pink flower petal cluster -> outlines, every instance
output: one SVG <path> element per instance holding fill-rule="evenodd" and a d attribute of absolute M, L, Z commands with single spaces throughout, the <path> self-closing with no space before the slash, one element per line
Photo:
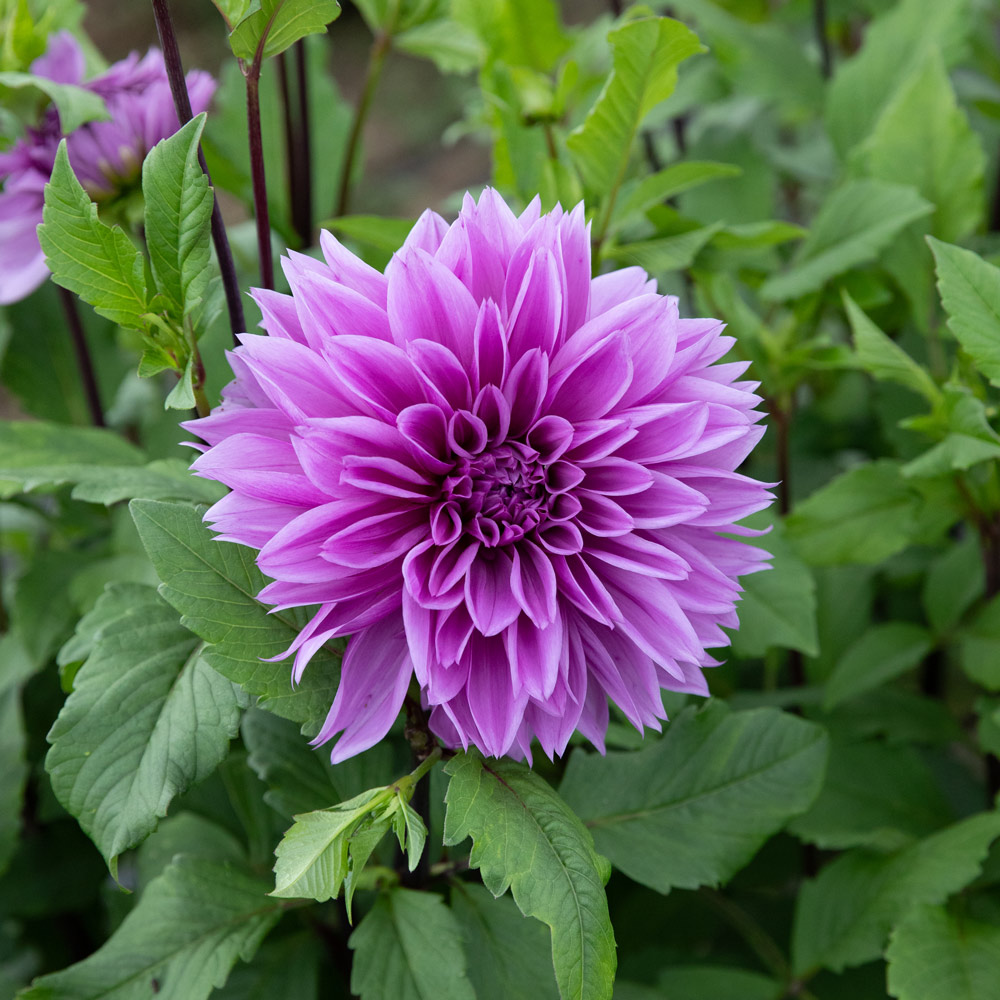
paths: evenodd
<path fill-rule="evenodd" d="M 31 73 L 60 83 L 81 86 L 104 98 L 110 120 L 86 123 L 67 137 L 67 150 L 74 173 L 96 201 L 113 195 L 137 181 L 144 157 L 158 141 L 175 133 L 179 126 L 161 53 L 154 49 L 141 58 L 134 52 L 91 81 L 84 81 L 85 63 L 80 45 L 68 31 L 52 35 L 46 53 L 32 64 Z M 44 188 L 49 179 L 62 133 L 57 112 L 51 108 L 42 123 L 0 156 L 0 288 L 0 304 L 15 303 L 35 290 L 47 277 L 48 271 L 36 232 L 44 207 Z M 209 74 L 193 70 L 186 79 L 195 115 L 207 109 L 217 84 Z"/>
<path fill-rule="evenodd" d="M 296 681 L 322 643 L 350 634 L 336 698 L 316 743 L 343 732 L 331 755 L 335 763 L 372 746 L 389 730 L 415 677 L 433 731 L 449 746 L 475 744 L 485 755 L 529 755 L 535 737 L 547 755 L 562 753 L 576 728 L 602 750 L 611 700 L 639 730 L 665 719 L 660 688 L 707 695 L 702 669 L 716 664 L 705 649 L 729 643 L 720 626 L 737 627 L 738 576 L 763 568 L 766 552 L 728 536 L 747 532 L 735 523 L 771 502 L 766 486 L 735 471 L 762 435 L 753 383 L 740 380 L 744 363 L 717 363 L 733 343 L 717 320 L 679 318 L 677 298 L 657 294 L 655 282 L 634 266 L 592 279 L 589 233 L 582 206 L 541 215 L 537 199 L 519 218 L 489 189 L 477 203 L 469 196 L 452 226 L 431 211 L 421 217 L 382 275 L 323 233 L 325 263 L 294 253 L 283 261 L 291 295 L 255 290 L 268 336 L 247 335 L 231 357 L 235 377 L 216 412 L 186 425 L 208 443 L 193 469 L 232 490 L 205 515 L 222 538 L 259 549 L 258 566 L 273 579 L 259 598 L 277 606 L 320 605 L 291 648 Z"/>

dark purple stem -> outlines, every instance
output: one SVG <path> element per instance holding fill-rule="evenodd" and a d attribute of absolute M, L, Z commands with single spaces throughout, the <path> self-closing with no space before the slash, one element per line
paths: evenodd
<path fill-rule="evenodd" d="M 289 65 L 284 52 L 277 57 L 280 94 L 282 100 L 289 202 L 292 226 L 299 238 L 301 248 L 312 245 L 312 225 L 310 145 L 308 127 L 308 96 L 302 89 L 307 86 L 302 58 L 297 58 L 296 67 L 294 100 L 289 81 Z M 301 53 L 299 40 L 296 47 L 296 54 Z"/>
<path fill-rule="evenodd" d="M 266 183 L 260 113 L 259 90 L 261 59 L 259 53 L 246 71 L 247 114 L 250 158 L 261 280 L 262 286 L 267 289 L 274 289 L 274 277 Z"/>
<path fill-rule="evenodd" d="M 178 120 L 182 126 L 193 117 L 191 106 L 179 50 L 167 0 L 152 0 L 153 11 Z M 233 340 L 238 345 L 238 336 L 247 329 L 235 266 L 217 196 L 214 199 L 211 220 L 211 231 L 221 274 Z M 203 153 L 199 148 L 199 163 L 210 184 L 211 179 Z"/>
<path fill-rule="evenodd" d="M 75 297 L 72 292 L 60 286 L 56 286 L 71 335 L 84 392 L 93 425 L 97 427 L 106 427 L 95 371 Z"/>
<path fill-rule="evenodd" d="M 814 28 L 817 42 L 820 50 L 821 72 L 824 79 L 828 80 L 832 74 L 832 57 L 827 28 L 827 21 L 826 0 L 813 0 L 813 8 Z"/>
<path fill-rule="evenodd" d="M 313 209 L 312 204 L 312 171 L 310 121 L 310 103 L 307 64 L 307 56 L 304 39 L 300 39 L 295 45 L 295 57 L 298 98 L 297 164 L 299 172 L 298 181 L 298 196 L 300 208 L 301 231 L 306 247 L 312 244 Z"/>

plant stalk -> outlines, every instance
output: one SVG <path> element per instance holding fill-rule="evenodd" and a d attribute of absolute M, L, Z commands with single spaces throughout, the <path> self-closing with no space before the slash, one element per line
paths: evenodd
<path fill-rule="evenodd" d="M 167 0 L 152 0 L 153 11 L 178 120 L 182 126 L 193 117 L 182 64 Z M 235 266 L 217 197 L 213 191 L 213 207 L 211 219 L 211 232 L 220 269 L 234 344 L 239 344 L 238 336 L 247 329 Z M 199 163 L 210 184 L 211 179 L 203 153 L 199 147 Z"/>
<path fill-rule="evenodd" d="M 355 110 L 343 160 L 335 213 L 336 218 L 347 214 L 350 200 L 351 175 L 363 128 L 383 70 L 385 59 L 391 47 L 391 34 L 382 30 L 375 37 L 372 44 L 362 92 Z"/>
<path fill-rule="evenodd" d="M 274 289 L 274 274 L 271 247 L 269 215 L 261 127 L 259 88 L 261 68 L 261 54 L 258 50 L 257 56 L 245 71 L 249 144 L 250 158 L 261 281 L 262 286 L 267 289 Z"/>
<path fill-rule="evenodd" d="M 300 39 L 295 46 L 295 59 L 298 105 L 297 155 L 296 160 L 299 169 L 298 182 L 298 198 L 300 231 L 306 246 L 313 245 L 312 166 L 310 103 L 308 75 L 307 54 L 304 39 Z"/>
<path fill-rule="evenodd" d="M 829 80 L 832 74 L 832 60 L 831 49 L 827 29 L 827 19 L 826 0 L 813 0 L 813 14 L 815 35 L 820 53 L 820 67 L 823 80 Z"/>
<path fill-rule="evenodd" d="M 71 291 L 57 285 L 61 303 L 69 328 L 84 392 L 92 423 L 97 427 L 106 427 L 95 370 L 75 297 Z"/>

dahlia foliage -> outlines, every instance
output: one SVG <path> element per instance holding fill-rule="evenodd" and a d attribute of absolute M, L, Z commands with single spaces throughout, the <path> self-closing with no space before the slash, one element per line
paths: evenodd
<path fill-rule="evenodd" d="M 433 730 L 447 746 L 474 745 L 487 755 L 529 756 L 536 737 L 547 755 L 563 753 L 575 728 L 603 750 L 611 699 L 639 730 L 665 719 L 660 689 L 708 694 L 703 668 L 716 665 L 705 649 L 729 643 L 723 627 L 737 627 L 738 576 L 764 568 L 765 552 L 728 536 L 748 533 L 735 523 L 771 502 L 766 486 L 735 471 L 763 433 L 753 383 L 740 380 L 745 363 L 717 363 L 733 343 L 717 320 L 680 318 L 676 297 L 660 295 L 645 272 L 634 267 L 591 278 L 590 234 L 582 206 L 540 214 L 537 198 L 519 218 L 492 189 L 476 202 L 468 195 L 456 223 L 426 211 L 382 275 L 323 233 L 325 264 L 294 252 L 283 261 L 292 295 L 256 290 L 267 336 L 247 335 L 231 358 L 236 377 L 213 414 L 185 425 L 208 444 L 193 468 L 233 490 L 206 514 L 221 538 L 260 549 L 258 564 L 273 580 L 258 596 L 276 606 L 320 605 L 292 646 L 296 680 L 325 641 L 350 634 L 337 695 L 316 743 L 343 733 L 331 753 L 335 763 L 374 745 L 391 727 L 415 676 Z"/>
<path fill-rule="evenodd" d="M 67 31 L 51 36 L 47 52 L 30 66 L 33 73 L 58 83 L 80 86 L 100 96 L 106 104 L 109 120 L 88 122 L 67 136 L 67 151 L 75 174 L 91 196 L 100 202 L 121 193 L 137 182 L 143 159 L 158 141 L 175 133 L 179 126 L 161 52 L 152 48 L 143 58 L 134 52 L 92 80 L 84 81 L 85 59 L 78 41 Z M 37 288 L 49 274 L 35 229 L 42 220 L 45 185 L 49 180 L 63 133 L 56 108 L 50 108 L 41 123 L 17 141 L 11 150 L 0 154 L 0 281 L 0 305 L 19 301 Z M 207 109 L 216 85 L 210 74 L 193 70 L 186 79 L 195 115 Z"/>

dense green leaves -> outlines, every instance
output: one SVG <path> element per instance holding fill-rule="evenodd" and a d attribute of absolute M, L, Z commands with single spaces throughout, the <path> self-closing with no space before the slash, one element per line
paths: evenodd
<path fill-rule="evenodd" d="M 327 25 L 338 17 L 341 9 L 338 0 L 255 0 L 246 16 L 237 23 L 230 37 L 230 45 L 236 56 L 252 61 L 260 55 L 264 59 L 277 55 L 307 35 L 325 32 Z"/>
<path fill-rule="evenodd" d="M 21 824 L 20 815 L 24 783 L 27 776 L 26 749 L 26 736 L 18 686 L 0 674 L 0 875 L 5 870 L 16 848 Z"/>
<path fill-rule="evenodd" d="M 105 591 L 90 618 L 100 623 L 89 631 L 90 655 L 75 676 L 74 688 L 48 736 L 52 746 L 45 761 L 55 794 L 93 839 L 115 873 L 118 855 L 147 836 L 166 812 L 173 798 L 209 774 L 225 756 L 238 727 L 239 713 L 233 686 L 203 661 L 199 639 L 178 623 L 176 613 L 149 587 L 118 585 Z"/>
<path fill-rule="evenodd" d="M 448 788 L 444 843 L 454 846 L 470 836 L 474 842 L 469 865 L 480 870 L 485 886 L 497 897 L 510 888 L 515 902 L 524 914 L 546 922 L 552 931 L 552 958 L 562 1000 L 610 997 L 616 960 L 615 945 L 603 885 L 607 878 L 606 862 L 595 852 L 590 834 L 558 795 L 538 776 L 522 764 L 504 759 L 487 761 L 472 752 L 454 757 L 445 768 L 451 779 Z"/>
<path fill-rule="evenodd" d="M 586 185 L 611 201 L 624 177 L 633 143 L 644 119 L 654 106 L 668 97 L 676 85 L 678 64 L 702 49 L 697 37 L 681 23 L 667 18 L 644 18 L 627 23 L 611 32 L 608 38 L 613 50 L 614 70 L 605 88 L 582 125 L 567 138 L 567 145 Z"/>
<path fill-rule="evenodd" d="M 200 301 L 209 281 L 210 245 L 209 228 L 214 196 L 198 160 L 198 150 L 206 116 L 202 114 L 193 119 L 175 134 L 157 144 L 143 162 L 143 191 L 145 199 L 145 233 L 151 268 L 158 291 L 167 298 L 177 317 L 187 316 Z"/>
<path fill-rule="evenodd" d="M 109 117 L 105 103 L 99 94 L 87 89 L 33 74 L 13 71 L 0 72 L 0 99 L 7 98 L 10 91 L 35 91 L 51 101 L 59 114 L 59 126 L 62 134 L 68 135 L 87 121 L 105 120 Z"/>
<path fill-rule="evenodd" d="M 901 1000 L 936 1000 L 945 996 L 951 1000 L 978 1000 L 989 995 L 1000 981 L 1000 926 L 951 915 L 943 907 L 919 907 L 895 929 L 886 952 L 888 964 L 888 988 L 890 995 Z"/>
<path fill-rule="evenodd" d="M 266 898 L 268 885 L 231 864 L 180 856 L 148 888 L 111 939 L 90 957 L 58 973 L 42 977 L 23 995 L 25 1000 L 145 1000 L 153 994 L 160 1000 L 207 1000 L 214 987 L 223 985 L 236 959 L 250 959 L 286 904 Z"/>
<path fill-rule="evenodd" d="M 975 815 L 891 855 L 880 855 L 856 849 L 825 866 L 817 877 L 806 882 L 799 893 L 793 936 L 793 965 L 799 975 L 821 966 L 836 970 L 868 961 L 880 955 L 890 929 L 917 904 L 938 904 L 976 878 L 990 844 L 1000 833 L 1000 814 L 993 812 Z"/>
<path fill-rule="evenodd" d="M 733 713 L 721 702 L 714 701 L 700 711 L 690 707 L 669 724 L 665 736 L 639 752 L 609 754 L 605 759 L 577 752 L 572 759 L 560 791 L 593 833 L 596 846 L 629 877 L 660 891 L 725 883 L 750 860 L 766 839 L 813 802 L 822 782 L 827 750 L 826 737 L 820 727 L 771 708 Z"/>
<path fill-rule="evenodd" d="M 872 180 L 855 180 L 846 183 L 832 192 L 820 209 L 790 269 L 769 279 L 761 289 L 762 298 L 772 301 L 794 298 L 820 290 L 827 281 L 859 265 L 873 260 L 906 225 L 931 213 L 934 208 L 911 187 Z"/>
<path fill-rule="evenodd" d="M 380 1000 L 391 997 L 401 1000 L 475 1000 L 476 995 L 466 973 L 466 960 L 459 941 L 459 924 L 438 895 L 397 888 L 380 895 L 375 905 L 351 936 L 349 944 L 354 953 L 351 990 L 363 1000 Z"/>
<path fill-rule="evenodd" d="M 332 702 L 339 674 L 338 657 L 332 650 L 321 651 L 313 659 L 297 690 L 292 689 L 289 666 L 265 661 L 286 651 L 306 619 L 298 611 L 269 614 L 254 598 L 266 582 L 254 565 L 252 553 L 244 547 L 214 540 L 202 520 L 200 511 L 187 505 L 135 500 L 130 508 L 142 541 L 162 581 L 162 596 L 181 613 L 183 625 L 211 644 L 202 654 L 209 665 L 259 698 L 259 705 L 297 722 L 317 727 Z"/>
<path fill-rule="evenodd" d="M 50 180 L 45 189 L 44 221 L 39 230 L 39 239 L 54 281 L 77 294 L 100 314 L 123 326 L 143 328 L 143 317 L 149 308 L 142 256 L 119 226 L 109 227 L 98 218 L 97 206 L 93 204 L 74 174 L 63 141 L 60 145 Z"/>

